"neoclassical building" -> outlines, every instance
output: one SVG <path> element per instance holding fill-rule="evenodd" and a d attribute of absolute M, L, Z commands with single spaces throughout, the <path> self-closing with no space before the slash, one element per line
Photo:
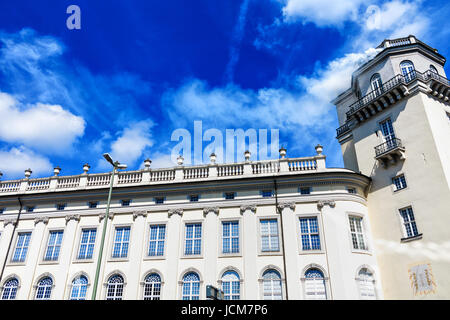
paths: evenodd
<path fill-rule="evenodd" d="M 55 168 L 53 177 L 31 178 L 32 170 L 25 170 L 25 179 L 0 182 L 0 299 L 91 299 L 95 294 L 95 299 L 205 299 L 208 284 L 223 290 L 225 299 L 378 299 L 450 298 L 448 230 L 450 151 L 448 139 L 450 135 L 449 83 L 442 68 L 446 60 L 433 49 L 412 37 L 385 41 L 381 45 L 378 55 L 355 71 L 352 78 L 352 87 L 335 99 L 340 125 L 336 135 L 342 146 L 345 168 L 327 168 L 321 145 L 316 146 L 316 156 L 288 159 L 283 148 L 278 160 L 252 161 L 250 153 L 246 153 L 244 162 L 218 165 L 213 154 L 209 165 L 185 166 L 181 158 L 176 168 L 153 169 L 147 159 L 142 170 L 111 173 L 91 174 L 86 164 L 81 175 L 60 176 L 60 168 Z M 105 214 L 110 182 L 113 186 L 110 213 Z"/>

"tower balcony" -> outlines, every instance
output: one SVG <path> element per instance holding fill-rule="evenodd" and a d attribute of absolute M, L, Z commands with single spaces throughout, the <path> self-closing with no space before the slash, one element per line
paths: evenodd
<path fill-rule="evenodd" d="M 375 159 L 378 160 L 383 167 L 387 167 L 389 163 L 390 164 L 395 164 L 397 161 L 405 159 L 405 149 L 400 139 L 396 138 L 391 138 L 385 142 L 375 147 Z"/>

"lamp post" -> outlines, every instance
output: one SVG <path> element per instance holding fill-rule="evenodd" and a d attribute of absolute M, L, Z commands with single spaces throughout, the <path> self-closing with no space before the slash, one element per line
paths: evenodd
<path fill-rule="evenodd" d="M 95 300 L 97 292 L 99 275 L 101 266 L 102 256 L 104 245 L 106 230 L 108 219 L 112 192 L 114 177 L 118 169 L 127 169 L 127 164 L 121 164 L 117 161 L 114 162 L 109 154 L 106 153 L 102 156 L 114 167 L 111 174 L 111 178 L 108 198 L 105 216 L 103 226 L 102 236 L 100 246 L 98 258 L 96 271 L 93 289 L 92 296 L 91 300 Z"/>

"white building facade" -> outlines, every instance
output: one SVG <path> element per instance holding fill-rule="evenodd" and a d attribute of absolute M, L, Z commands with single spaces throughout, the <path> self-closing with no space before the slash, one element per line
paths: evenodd
<path fill-rule="evenodd" d="M 206 286 L 211 285 L 224 290 L 225 299 L 379 299 L 383 297 L 368 216 L 366 193 L 370 179 L 351 170 L 326 168 L 322 147 L 316 146 L 317 155 L 313 157 L 288 159 L 282 149 L 280 160 L 236 163 L 160 169 L 150 169 L 148 161 L 144 170 L 116 174 L 101 263 L 96 299 L 206 299 Z M 89 174 L 87 165 L 84 174 L 69 177 L 59 176 L 59 168 L 55 168 L 55 177 L 31 179 L 28 171 L 26 179 L 0 182 L 0 265 L 3 270 L 0 286 L 1 299 L 91 299 L 105 215 L 106 202 L 111 174 Z"/>

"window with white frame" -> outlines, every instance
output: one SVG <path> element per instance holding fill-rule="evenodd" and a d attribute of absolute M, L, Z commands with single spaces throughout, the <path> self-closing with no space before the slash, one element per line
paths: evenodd
<path fill-rule="evenodd" d="M 17 237 L 16 247 L 15 248 L 12 260 L 12 262 L 23 262 L 25 261 L 31 236 L 31 232 L 25 232 L 23 233 L 19 233 Z"/>
<path fill-rule="evenodd" d="M 263 299 L 266 300 L 282 300 L 282 289 L 281 276 L 276 270 L 270 269 L 266 271 L 265 271 L 262 278 L 263 278 Z"/>
<path fill-rule="evenodd" d="M 392 179 L 394 186 L 394 191 L 397 191 L 406 188 L 407 186 L 404 174 L 400 174 L 402 175 L 397 176 Z"/>
<path fill-rule="evenodd" d="M 305 273 L 305 295 L 306 299 L 311 300 L 327 300 L 326 294 L 326 290 L 325 281 L 323 274 L 319 269 L 315 268 L 310 268 Z"/>
<path fill-rule="evenodd" d="M 277 219 L 261 219 L 260 222 L 261 244 L 261 252 L 278 252 L 280 249 L 279 242 L 278 227 L 278 223 Z"/>
<path fill-rule="evenodd" d="M 273 191 L 271 190 L 262 190 L 261 193 L 262 197 L 272 197 L 273 195 Z"/>
<path fill-rule="evenodd" d="M 98 204 L 98 201 L 92 201 L 88 203 L 89 208 L 97 208 Z"/>
<path fill-rule="evenodd" d="M 150 233 L 149 246 L 148 255 L 151 256 L 163 256 L 164 254 L 164 246 L 166 226 L 164 225 L 151 225 L 150 228 Z"/>
<path fill-rule="evenodd" d="M 201 243 L 202 229 L 201 231 L 202 226 L 201 223 L 188 223 L 190 224 L 186 224 L 185 229 L 186 227 L 185 234 L 185 249 L 184 254 L 187 255 L 200 255 L 201 253 Z"/>
<path fill-rule="evenodd" d="M 304 218 L 299 218 L 300 222 L 300 229 L 302 246 L 302 250 L 306 251 L 311 250 L 321 250 L 318 222 L 317 217 L 306 217 Z"/>
<path fill-rule="evenodd" d="M 49 300 L 51 296 L 51 293 L 53 285 L 53 280 L 49 277 L 43 277 L 39 282 L 36 291 L 36 300 Z"/>
<path fill-rule="evenodd" d="M 60 211 L 65 210 L 66 204 L 57 204 L 56 207 L 58 211 Z"/>
<path fill-rule="evenodd" d="M 62 230 L 58 230 L 56 231 L 50 231 L 47 245 L 47 249 L 44 258 L 45 261 L 54 261 L 58 260 L 59 255 L 61 247 L 63 235 L 63 231 Z"/>
<path fill-rule="evenodd" d="M 3 290 L 1 297 L 2 300 L 14 300 L 16 297 L 17 292 L 18 288 L 19 282 L 17 278 L 12 278 L 8 280 L 7 280 L 4 285 Z"/>
<path fill-rule="evenodd" d="M 400 65 L 401 72 L 407 82 L 408 82 L 415 78 L 415 69 L 413 63 L 410 61 L 402 61 Z"/>
<path fill-rule="evenodd" d="M 123 200 L 121 200 L 121 205 L 124 206 L 130 206 L 131 200 L 127 199 Z"/>
<path fill-rule="evenodd" d="M 146 300 L 160 300 L 161 290 L 161 278 L 158 274 L 154 273 L 150 273 L 152 274 L 147 275 L 144 281 L 144 294 L 143 299 Z"/>
<path fill-rule="evenodd" d="M 311 187 L 300 187 L 299 190 L 300 194 L 305 195 L 309 195 L 311 192 Z"/>
<path fill-rule="evenodd" d="M 113 250 L 112 257 L 115 258 L 126 258 L 128 253 L 129 242 L 130 236 L 130 227 L 116 227 L 115 234 Z"/>
<path fill-rule="evenodd" d="M 360 298 L 363 300 L 372 300 L 376 299 L 375 283 L 373 275 L 367 268 L 363 268 L 359 271 L 358 276 L 358 285 L 360 294 Z"/>
<path fill-rule="evenodd" d="M 382 93 L 382 83 L 380 75 L 377 73 L 373 75 L 371 79 L 371 84 L 372 90 L 376 93 L 374 94 L 378 95 Z"/>
<path fill-rule="evenodd" d="M 363 224 L 363 219 L 362 217 L 354 216 L 349 216 L 349 223 L 350 229 L 353 248 L 353 249 L 360 250 L 367 250 L 367 246 L 366 246 L 364 233 Z"/>
<path fill-rule="evenodd" d="M 406 238 L 413 237 L 419 235 L 418 229 L 417 228 L 413 211 L 411 207 L 407 207 L 409 208 L 400 209 L 400 214 L 402 218 L 403 222 L 404 232 Z"/>
<path fill-rule="evenodd" d="M 83 275 L 76 277 L 72 282 L 71 294 L 70 295 L 70 300 L 85 300 L 87 291 L 88 281 L 87 277 Z"/>
<path fill-rule="evenodd" d="M 393 127 L 392 122 L 390 118 L 389 118 L 381 122 L 380 123 L 380 127 L 383 140 L 383 142 L 387 143 L 388 148 L 389 147 L 393 147 L 395 142 L 395 133 Z"/>
<path fill-rule="evenodd" d="M 224 294 L 224 299 L 227 300 L 240 300 L 240 279 L 238 274 L 234 271 L 226 271 L 222 276 L 222 290 Z"/>
<path fill-rule="evenodd" d="M 355 188 L 349 187 L 347 187 L 347 192 L 351 194 L 356 194 L 357 193 Z"/>
<path fill-rule="evenodd" d="M 80 243 L 79 250 L 77 258 L 81 260 L 86 259 L 92 259 L 93 255 L 96 237 L 96 229 L 82 229 L 82 231 Z"/>
<path fill-rule="evenodd" d="M 182 291 L 182 300 L 199 300 L 200 290 L 200 279 L 197 273 L 193 272 L 191 272 L 186 274 L 183 278 Z"/>
<path fill-rule="evenodd" d="M 239 222 L 237 221 L 223 221 L 222 224 L 222 253 L 226 254 L 233 253 L 239 253 Z"/>
<path fill-rule="evenodd" d="M 124 280 L 122 276 L 118 274 L 115 274 L 109 278 L 107 285 L 106 300 L 122 300 L 123 296 L 124 282 Z"/>

